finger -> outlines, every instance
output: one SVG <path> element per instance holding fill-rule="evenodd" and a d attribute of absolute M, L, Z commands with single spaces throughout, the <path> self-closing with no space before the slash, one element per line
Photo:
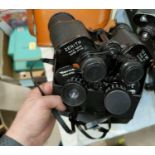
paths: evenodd
<path fill-rule="evenodd" d="M 51 95 L 52 93 L 52 89 L 53 91 L 52 86 L 52 82 L 48 82 L 41 84 L 40 87 L 42 91 L 43 91 L 45 95 Z"/>
<path fill-rule="evenodd" d="M 46 96 L 42 97 L 42 102 L 48 107 L 46 108 L 54 109 L 55 108 L 60 111 L 64 111 L 66 108 L 62 101 L 60 96 L 56 95 L 49 95 L 51 96 Z"/>
<path fill-rule="evenodd" d="M 51 82 L 47 82 L 45 83 L 44 83 L 39 86 L 42 91 L 45 95 L 49 95 L 52 94 L 52 83 Z M 38 95 L 38 96 L 42 95 L 39 89 L 39 87 L 38 89 L 37 87 L 33 89 L 31 93 L 31 95 Z"/>

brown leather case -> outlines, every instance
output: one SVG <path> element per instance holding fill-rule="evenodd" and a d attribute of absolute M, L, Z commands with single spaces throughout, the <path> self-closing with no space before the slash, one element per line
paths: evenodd
<path fill-rule="evenodd" d="M 111 15 L 112 11 L 108 9 L 101 10 L 89 9 L 73 9 L 75 10 L 69 9 L 53 9 L 49 10 L 45 9 L 36 9 L 34 10 L 27 10 L 28 16 L 28 22 L 29 30 L 32 35 L 36 35 L 37 39 L 37 42 L 38 46 L 51 46 L 51 42 L 49 37 L 48 24 L 49 20 L 55 13 L 62 12 L 66 12 L 71 14 L 77 19 L 83 22 L 88 29 L 92 29 L 92 30 L 100 28 L 104 28 L 106 30 L 104 31 L 109 31 L 109 29 L 115 26 L 115 21 L 113 20 L 111 20 Z M 35 29 L 35 33 L 34 31 Z"/>

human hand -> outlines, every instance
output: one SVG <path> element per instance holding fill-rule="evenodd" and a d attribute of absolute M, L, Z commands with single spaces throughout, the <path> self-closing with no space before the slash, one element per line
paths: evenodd
<path fill-rule="evenodd" d="M 51 108 L 55 108 L 60 111 L 64 111 L 65 110 L 65 106 L 64 106 L 60 97 L 60 96 L 55 95 L 51 95 L 52 93 L 52 87 L 50 83 L 45 83 L 40 86 L 46 96 L 42 96 L 38 88 L 36 88 L 31 91 L 23 105 L 17 114 L 17 115 L 10 128 L 7 132 L 6 135 L 12 138 L 18 142 L 24 145 L 43 145 L 44 143 L 50 135 L 54 126 L 55 120 L 53 116 L 52 117 Z"/>

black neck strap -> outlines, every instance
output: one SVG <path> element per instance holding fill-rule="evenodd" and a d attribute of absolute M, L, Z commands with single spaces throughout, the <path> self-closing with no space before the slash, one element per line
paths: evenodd
<path fill-rule="evenodd" d="M 98 132 L 101 132 L 103 134 L 99 137 L 93 137 L 86 132 L 82 127 L 80 124 L 76 124 L 76 125 L 80 132 L 88 138 L 91 139 L 101 139 L 105 137 L 111 128 L 111 122 L 109 119 L 108 125 L 108 129 L 98 126 Z"/>
<path fill-rule="evenodd" d="M 52 109 L 52 113 L 53 115 L 57 120 L 62 127 L 67 133 L 72 134 L 75 132 L 75 127 L 72 121 L 71 124 L 71 129 L 69 128 L 65 122 L 61 117 L 59 113 L 56 109 Z"/>
<path fill-rule="evenodd" d="M 57 120 L 65 131 L 70 134 L 76 133 L 75 132 L 75 126 L 77 126 L 77 127 L 81 133 L 87 137 L 87 138 L 94 139 L 99 139 L 104 138 L 111 128 L 111 119 L 109 119 L 108 124 L 108 129 L 98 126 L 98 128 L 97 128 L 99 132 L 103 133 L 102 134 L 101 136 L 96 138 L 89 135 L 82 127 L 79 123 L 74 121 L 75 120 L 70 119 L 71 124 L 71 128 L 69 128 L 65 122 L 61 117 L 59 113 L 56 109 L 52 109 L 52 113 Z"/>

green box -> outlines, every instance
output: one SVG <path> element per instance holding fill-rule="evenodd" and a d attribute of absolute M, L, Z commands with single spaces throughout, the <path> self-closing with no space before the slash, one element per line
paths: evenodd
<path fill-rule="evenodd" d="M 8 53 L 12 58 L 13 60 L 14 71 L 25 71 L 30 70 L 30 65 L 34 63 L 32 62 L 38 61 L 41 57 L 41 51 L 39 47 L 37 47 L 36 40 L 36 38 L 30 34 L 28 28 L 26 27 L 18 27 L 11 33 L 10 37 Z M 38 69 L 43 69 L 43 64 L 41 61 L 38 63 L 36 63 L 33 69 L 35 70 Z"/>

